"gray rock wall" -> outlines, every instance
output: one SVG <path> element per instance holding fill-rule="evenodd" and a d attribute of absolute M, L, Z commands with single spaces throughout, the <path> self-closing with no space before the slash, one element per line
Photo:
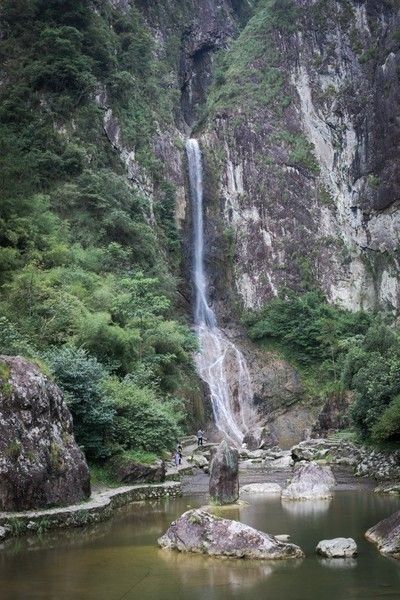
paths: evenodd
<path fill-rule="evenodd" d="M 60 389 L 33 364 L 20 357 L 0 356 L 0 511 L 17 511 L 66 505 L 82 501 L 90 495 L 90 481 L 88 468 L 83 454 L 74 439 L 71 415 L 65 403 Z"/>

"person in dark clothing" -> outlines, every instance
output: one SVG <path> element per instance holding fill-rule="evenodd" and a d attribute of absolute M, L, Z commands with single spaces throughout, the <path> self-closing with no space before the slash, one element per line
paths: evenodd
<path fill-rule="evenodd" d="M 204 433 L 200 428 L 197 433 L 197 436 L 198 446 L 202 446 L 203 444 L 203 437 Z"/>
<path fill-rule="evenodd" d="M 182 462 L 183 450 L 182 446 L 180 442 L 179 443 L 178 441 L 176 450 L 179 456 L 179 466 Z"/>

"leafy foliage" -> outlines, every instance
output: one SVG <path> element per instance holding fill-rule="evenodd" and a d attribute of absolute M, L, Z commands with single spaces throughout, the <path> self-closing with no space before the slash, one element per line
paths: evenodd
<path fill-rule="evenodd" d="M 83 446 L 87 457 L 91 460 L 105 459 L 110 453 L 108 442 L 113 422 L 115 412 L 111 398 L 104 393 L 103 384 L 108 374 L 102 365 L 94 358 L 87 355 L 83 350 L 70 347 L 50 350 L 46 353 L 45 357 L 57 381 L 63 390 L 74 420 L 74 431 L 77 442 Z"/>
<path fill-rule="evenodd" d="M 400 387 L 400 338 L 398 332 L 383 321 L 382 316 L 363 312 L 351 312 L 325 302 L 322 296 L 313 291 L 300 296 L 290 293 L 273 300 L 258 313 L 247 316 L 250 335 L 255 340 L 274 340 L 287 357 L 297 363 L 305 375 L 315 380 L 315 388 L 331 391 L 334 384 L 338 393 L 350 389 L 355 397 L 350 411 L 354 425 L 364 437 L 371 437 L 377 441 L 400 438 L 400 431 L 398 415 Z"/>
<path fill-rule="evenodd" d="M 170 86 L 161 85 L 170 73 L 155 60 L 154 39 L 135 5 L 124 13 L 99 0 L 4 0 L 0 5 L 2 81 L 0 92 L 0 305 L 0 344 L 1 352 L 43 358 L 65 392 L 74 418 L 76 436 L 91 461 L 101 461 L 118 449 L 159 451 L 170 444 L 169 431 L 177 432 L 182 413 L 174 408 L 182 403 L 168 399 L 182 388 L 182 381 L 192 373 L 191 354 L 195 343 L 186 325 L 173 319 L 176 281 L 171 272 L 179 264 L 179 240 L 173 217 L 175 194 L 173 185 L 163 180 L 162 171 L 150 145 L 157 124 L 172 118 Z M 135 161 L 155 181 L 155 207 L 150 207 L 148 198 L 126 179 L 124 167 L 103 132 L 104 109 L 95 102 L 95 94 L 103 94 L 121 126 L 121 142 L 135 151 Z M 121 398 L 132 393 L 138 401 L 122 408 Z M 140 420 L 141 433 L 135 429 L 135 418 Z"/>

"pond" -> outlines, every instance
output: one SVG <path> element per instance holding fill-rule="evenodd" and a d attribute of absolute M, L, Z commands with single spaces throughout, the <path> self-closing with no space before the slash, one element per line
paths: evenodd
<path fill-rule="evenodd" d="M 206 498 L 199 495 L 132 505 L 119 512 L 112 520 L 86 529 L 46 534 L 41 538 L 15 539 L 0 551 L 0 600 L 81 600 L 187 600 L 253 599 L 270 598 L 276 600 L 335 600 L 400 598 L 400 562 L 382 557 L 374 546 L 364 540 L 363 534 L 370 526 L 399 508 L 398 498 L 379 496 L 364 490 L 337 492 L 331 502 L 314 502 L 281 504 L 280 499 L 253 499 L 246 505 L 239 508 L 219 511 L 221 515 L 238 520 L 272 534 L 290 534 L 292 542 L 301 546 L 307 555 L 302 561 L 270 562 L 210 558 L 159 550 L 155 542 L 172 520 L 190 507 L 198 507 L 206 502 Z M 321 539 L 340 536 L 353 537 L 359 546 L 358 559 L 330 560 L 319 558 L 314 553 L 315 546 Z"/>

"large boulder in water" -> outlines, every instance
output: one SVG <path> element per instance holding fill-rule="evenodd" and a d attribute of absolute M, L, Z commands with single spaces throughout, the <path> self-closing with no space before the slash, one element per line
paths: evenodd
<path fill-rule="evenodd" d="M 335 484 L 335 479 L 330 467 L 322 466 L 313 462 L 309 462 L 304 464 L 300 464 L 296 466 L 292 480 L 289 486 L 282 491 L 282 500 L 309 500 L 331 498 L 333 488 Z"/>
<path fill-rule="evenodd" d="M 380 552 L 385 555 L 389 555 L 400 560 L 400 511 L 397 512 L 379 522 L 379 523 L 370 528 L 365 534 L 367 539 L 377 545 Z"/>
<path fill-rule="evenodd" d="M 281 542 L 272 536 L 236 521 L 214 516 L 201 509 L 186 511 L 181 517 L 172 523 L 167 531 L 158 541 L 161 547 L 167 549 L 173 549 L 183 552 L 201 553 L 213 556 L 220 556 L 255 559 L 275 559 L 300 558 L 304 556 L 301 548 L 295 545 Z"/>
<path fill-rule="evenodd" d="M 318 554 L 328 558 L 351 558 L 357 555 L 357 545 L 353 538 L 341 538 L 343 537 L 326 540 L 321 540 L 318 544 L 316 548 L 317 555 Z"/>
<path fill-rule="evenodd" d="M 42 508 L 57 505 L 65 505 L 82 501 L 90 495 L 90 481 L 88 468 L 83 453 L 75 442 L 71 415 L 65 403 L 60 389 L 39 370 L 37 366 L 20 357 L 0 356 L 0 511 L 16 511 Z"/>
<path fill-rule="evenodd" d="M 237 501 L 239 494 L 239 482 L 238 478 L 239 466 L 239 455 L 237 450 L 230 447 L 224 439 L 217 448 L 213 452 L 211 456 L 209 490 L 210 496 L 212 501 L 219 504 L 230 504 Z"/>

